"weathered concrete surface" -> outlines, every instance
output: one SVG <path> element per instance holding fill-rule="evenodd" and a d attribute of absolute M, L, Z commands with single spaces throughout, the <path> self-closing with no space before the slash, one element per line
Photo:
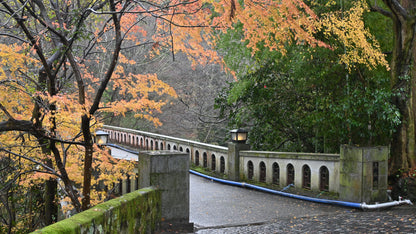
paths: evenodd
<path fill-rule="evenodd" d="M 355 211 L 351 213 L 334 213 L 330 215 L 313 216 L 302 218 L 283 218 L 277 221 L 270 223 L 265 223 L 257 225 L 235 226 L 236 227 L 216 228 L 202 229 L 196 232 L 198 234 L 217 234 L 242 233 L 246 234 L 251 233 L 260 234 L 283 233 L 294 233 L 298 234 L 309 233 L 416 233 L 416 222 L 415 217 L 416 211 L 416 207 L 412 206 L 401 206 L 391 208 L 386 210 L 376 211 Z"/>
<path fill-rule="evenodd" d="M 190 221 L 195 224 L 197 234 L 246 233 L 257 233 L 261 234 L 278 233 L 416 233 L 416 206 L 400 206 L 387 209 L 371 211 L 364 211 L 336 206 L 332 206 L 297 200 L 236 187 L 215 183 L 195 175 L 190 175 Z"/>
<path fill-rule="evenodd" d="M 168 222 L 189 224 L 189 156 L 185 153 L 169 151 L 142 151 L 139 155 L 140 160 L 139 167 L 139 188 L 150 186 L 153 186 L 161 190 L 162 208 L 162 219 Z"/>
<path fill-rule="evenodd" d="M 242 188 L 230 186 L 212 182 L 209 180 L 194 175 L 190 175 L 190 222 L 194 222 L 196 229 L 202 229 L 210 227 L 226 227 L 273 222 L 284 218 L 286 219 L 295 217 L 300 218 L 317 216 L 340 212 L 349 212 L 352 210 L 341 207 L 325 205 L 293 199 Z"/>

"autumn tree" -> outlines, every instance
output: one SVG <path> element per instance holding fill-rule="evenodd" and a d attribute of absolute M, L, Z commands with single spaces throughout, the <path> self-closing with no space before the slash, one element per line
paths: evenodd
<path fill-rule="evenodd" d="M 19 227 L 17 219 L 21 221 L 26 217 L 17 217 L 25 212 L 11 214 L 13 210 L 8 208 L 10 201 L 8 196 L 16 184 L 28 190 L 46 181 L 57 181 L 64 201 L 69 202 L 67 208 L 72 208 L 78 212 L 107 198 L 106 192 L 95 189 L 101 180 L 111 188 L 113 181 L 131 171 L 131 164 L 116 161 L 93 143 L 93 132 L 100 127 L 103 112 L 122 114 L 131 111 L 135 112 L 137 118 L 145 118 L 157 125 L 161 123 L 151 115 L 166 104 L 164 96 L 176 96 L 175 92 L 153 74 L 129 73 L 127 67 L 135 66 L 135 60 L 127 53 L 129 48 L 151 45 L 146 54 L 151 56 L 167 48 L 171 51 L 186 50 L 192 55 L 197 56 L 201 49 L 196 43 L 200 43 L 201 37 L 189 38 L 194 25 L 199 26 L 193 33 L 201 35 L 202 21 L 207 19 L 208 13 L 192 18 L 192 14 L 205 13 L 206 9 L 202 9 L 202 2 L 179 1 L 175 2 L 96 1 L 1 1 L 0 76 L 1 93 L 0 100 L 1 163 L 3 172 L 12 171 L 2 182 L 1 188 L 2 196 L 1 214 L 9 233 Z M 208 51 L 202 61 L 211 61 L 219 58 Z M 155 35 L 149 37 L 146 31 L 152 23 L 156 31 Z M 7 210 L 8 217 L 3 216 L 3 210 Z M 186 41 L 186 46 L 180 43 L 181 39 Z M 40 186 L 47 191 L 54 191 Z M 50 202 L 56 204 L 56 199 Z M 51 221 L 44 221 L 45 225 Z"/>
<path fill-rule="evenodd" d="M 414 1 L 403 0 L 399 1 L 393 0 L 378 1 L 285 1 L 276 3 L 263 1 L 249 2 L 236 2 L 232 8 L 230 16 L 243 24 L 243 33 L 241 40 L 247 42 L 246 46 L 250 48 L 252 55 L 259 51 L 260 45 L 271 50 L 277 50 L 284 54 L 286 50 L 285 46 L 292 43 L 305 45 L 326 47 L 330 49 L 342 49 L 343 51 L 337 60 L 338 64 L 343 64 L 348 72 L 357 72 L 364 66 L 367 70 L 383 68 L 390 71 L 390 82 L 392 93 L 396 94 L 391 98 L 398 111 L 400 125 L 395 129 L 391 144 L 391 161 L 390 172 L 394 173 L 399 170 L 407 171 L 411 168 L 415 168 L 415 111 L 413 107 L 415 91 L 414 84 L 414 55 L 415 5 Z M 371 25 L 365 24 L 365 18 L 371 13 L 377 13 L 391 20 L 391 29 L 385 27 L 383 18 Z M 379 39 L 383 40 L 392 35 L 392 47 L 380 49 Z M 369 30 L 369 26 L 373 27 L 384 27 L 384 34 L 378 37 Z M 326 39 L 335 38 L 340 44 L 333 44 Z M 316 10 L 321 11 L 318 16 Z M 290 12 L 297 12 L 292 16 Z M 297 25 L 293 23 L 297 20 Z"/>

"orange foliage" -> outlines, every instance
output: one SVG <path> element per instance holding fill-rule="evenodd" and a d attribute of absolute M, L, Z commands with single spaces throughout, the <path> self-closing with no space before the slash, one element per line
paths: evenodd
<path fill-rule="evenodd" d="M 151 115 L 156 112 L 161 112 L 161 108 L 168 103 L 169 98 L 176 98 L 176 93 L 170 86 L 159 80 L 155 74 L 131 74 L 128 68 L 136 65 L 135 58 L 128 56 L 121 51 L 115 69 L 107 71 L 114 46 L 114 24 L 109 13 L 94 12 L 84 23 L 86 33 L 82 39 L 89 42 L 92 47 L 83 48 L 83 41 L 74 41 L 75 46 L 64 52 L 73 54 L 73 60 L 65 57 L 63 66 L 51 66 L 50 69 L 60 68 L 56 73 L 57 93 L 50 94 L 47 86 L 37 82 L 40 75 L 36 73 L 43 66 L 37 46 L 49 43 L 50 50 L 48 55 L 55 53 L 51 35 L 61 32 L 65 33 L 63 38 L 72 36 L 66 32 L 76 31 L 77 24 L 62 23 L 54 17 L 47 20 L 56 21 L 39 31 L 30 45 L 19 41 L 14 44 L 0 44 L 0 103 L 3 108 L 0 112 L 0 122 L 12 119 L 32 121 L 40 120 L 46 135 L 59 141 L 59 154 L 65 162 L 65 168 L 70 178 L 79 190 L 82 183 L 83 173 L 84 147 L 79 143 L 85 140 L 80 129 L 82 115 L 87 116 L 91 121 L 91 133 L 102 125 L 100 117 L 103 112 L 111 112 L 117 115 L 122 115 L 130 111 L 136 112 L 136 118 L 145 118 L 157 125 L 161 125 L 160 121 Z M 347 64 L 351 61 L 375 66 L 378 61 L 382 61 L 382 56 L 367 48 L 366 39 L 369 35 L 359 20 L 364 10 L 363 3 L 359 3 L 349 13 L 349 21 L 342 21 L 337 14 L 329 14 L 321 21 L 307 5 L 299 0 L 273 1 L 269 0 L 247 1 L 225 0 L 204 0 L 192 2 L 154 0 L 152 4 L 136 5 L 131 1 L 119 1 L 116 11 L 126 11 L 118 14 L 124 45 L 137 46 L 149 41 L 153 46 L 149 51 L 149 55 L 161 53 L 167 48 L 174 52 L 185 52 L 194 64 L 222 63 L 222 59 L 214 49 L 218 32 L 224 33 L 238 21 L 244 23 L 244 37 L 240 40 L 247 41 L 254 54 L 257 50 L 257 43 L 263 43 L 269 49 L 284 52 L 286 43 L 299 43 L 325 47 L 329 46 L 313 37 L 314 33 L 323 28 L 340 37 L 347 47 L 347 53 L 342 61 Z M 55 163 L 52 167 L 59 176 L 57 165 L 50 153 L 42 152 L 39 140 L 29 134 L 10 131 L 0 135 L 1 146 L 33 160 L 28 160 L 23 157 L 15 157 L 16 161 L 25 160 L 22 164 L 23 170 L 31 170 L 51 159 Z M 100 175 L 92 180 L 93 188 L 101 179 L 108 186 L 127 173 L 131 173 L 133 164 L 122 161 L 115 161 L 107 152 L 94 147 L 93 167 Z M 98 88 L 106 75 L 109 71 L 112 77 L 106 87 L 117 97 L 100 101 L 98 111 L 90 114 L 91 107 L 96 97 Z M 30 186 L 33 182 L 50 178 L 50 174 L 35 172 L 27 176 L 22 186 Z M 92 204 L 96 204 L 105 198 L 104 194 L 96 190 L 91 191 Z M 148 22 L 154 22 L 156 26 L 154 35 L 149 35 Z M 72 2 L 66 1 L 67 6 L 79 10 Z M 357 34 L 343 34 L 341 30 L 351 30 Z M 76 69 L 80 71 L 81 77 L 74 79 Z M 82 102 L 82 87 L 85 91 L 86 97 Z M 53 111 L 49 108 L 52 104 L 57 108 Z M 354 54 L 354 48 L 358 48 L 359 54 Z M 145 17 L 153 17 L 153 20 L 144 20 Z M 352 30 L 355 26 L 360 30 Z M 85 12 L 92 11 L 89 7 Z M 35 111 L 40 116 L 34 116 Z M 62 60 L 58 59 L 56 65 Z"/>

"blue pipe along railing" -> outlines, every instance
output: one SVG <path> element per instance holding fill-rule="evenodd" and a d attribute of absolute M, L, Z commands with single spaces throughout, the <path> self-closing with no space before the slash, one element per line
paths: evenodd
<path fill-rule="evenodd" d="M 367 210 L 383 208 L 400 205 L 407 204 L 412 205 L 411 201 L 407 199 L 403 200 L 399 197 L 399 201 L 394 201 L 369 205 L 365 203 L 360 203 L 343 201 L 324 199 L 320 198 L 316 198 L 279 191 L 258 186 L 243 182 L 239 182 L 231 181 L 210 176 L 197 172 L 193 170 L 189 170 L 190 174 L 194 174 L 207 179 L 224 184 L 253 189 L 259 191 L 273 194 L 302 200 L 313 202 L 340 206 L 353 208 L 358 209 Z"/>

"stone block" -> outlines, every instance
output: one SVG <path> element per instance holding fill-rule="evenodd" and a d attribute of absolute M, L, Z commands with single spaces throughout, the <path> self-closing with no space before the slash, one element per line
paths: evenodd
<path fill-rule="evenodd" d="M 161 207 L 162 217 L 166 222 L 171 222 L 189 224 L 189 157 L 187 153 L 168 151 L 147 151 L 139 153 L 140 160 L 139 165 L 140 173 L 139 178 L 143 177 L 143 182 L 148 182 L 149 186 L 153 186 L 161 191 L 162 203 Z"/>
<path fill-rule="evenodd" d="M 340 165 L 339 192 L 341 200 L 356 202 L 367 202 L 365 203 L 381 202 L 385 201 L 387 197 L 387 173 L 388 167 L 387 163 L 389 150 L 388 147 L 366 147 L 342 146 L 340 156 Z"/>

